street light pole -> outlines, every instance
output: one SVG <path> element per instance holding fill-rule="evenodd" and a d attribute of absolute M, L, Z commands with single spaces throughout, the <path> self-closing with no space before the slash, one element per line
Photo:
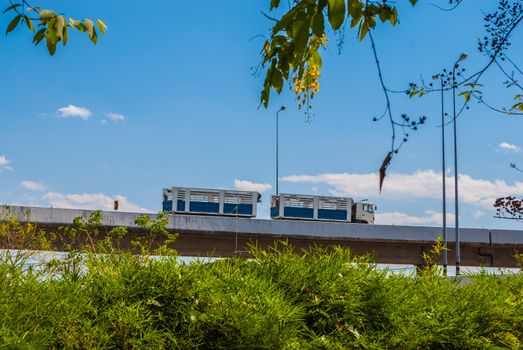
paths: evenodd
<path fill-rule="evenodd" d="M 445 154 L 445 121 L 444 102 L 443 77 L 442 73 L 437 75 L 433 76 L 433 80 L 437 80 L 439 78 L 440 82 L 441 98 L 441 121 L 442 135 L 441 133 L 442 141 L 442 218 L 443 224 L 442 231 L 443 229 L 442 235 L 444 248 L 442 254 L 443 264 L 443 268 L 445 276 L 447 275 L 448 257 L 447 251 L 448 243 L 447 234 L 446 211 L 446 175 L 445 171 L 446 167 Z"/>
<path fill-rule="evenodd" d="M 279 114 L 280 112 L 285 110 L 287 106 L 283 105 L 282 105 L 276 114 L 276 180 L 276 195 L 280 194 L 279 193 Z"/>
<path fill-rule="evenodd" d="M 455 92 L 456 88 L 456 69 L 458 66 L 460 61 L 464 61 L 467 57 L 467 53 L 462 53 L 458 59 L 453 66 L 452 79 L 453 105 L 453 116 L 454 150 L 454 175 L 455 179 L 454 183 L 455 195 L 455 260 L 456 276 L 460 275 L 460 258 L 461 260 L 460 251 L 459 225 L 458 184 L 457 154 L 457 141 L 456 118 L 456 104 L 455 100 L 456 96 Z"/>

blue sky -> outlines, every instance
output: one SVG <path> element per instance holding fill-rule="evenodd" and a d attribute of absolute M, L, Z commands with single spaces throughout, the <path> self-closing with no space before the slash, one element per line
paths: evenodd
<path fill-rule="evenodd" d="M 384 101 L 368 40 L 358 43 L 354 31 L 347 31 L 341 55 L 332 36 L 323 58 L 321 90 L 314 101 L 314 116 L 309 123 L 286 88 L 281 96 L 273 95 L 268 109 L 258 108 L 262 80 L 250 74 L 259 61 L 263 39 L 252 37 L 267 34 L 271 24 L 259 11 L 268 11 L 268 1 L 236 1 L 164 2 L 160 8 L 147 7 L 143 1 L 71 1 L 39 2 L 75 18 L 103 18 L 109 30 L 95 47 L 80 33 L 73 33 L 67 48 L 59 47 L 55 56 L 50 58 L 44 46 L 33 47 L 28 30 L 19 29 L 0 40 L 2 83 L 0 98 L 0 203 L 64 207 L 111 208 L 113 199 L 120 198 L 122 210 L 146 210 L 155 212 L 161 209 L 161 188 L 168 186 L 256 189 L 264 190 L 260 217 L 268 217 L 269 195 L 274 191 L 275 113 L 282 103 L 289 107 L 280 114 L 280 192 L 334 194 L 369 199 L 378 205 L 378 223 L 437 225 L 441 220 L 441 155 L 439 94 L 413 100 L 401 95 L 392 96 L 394 114 L 428 115 L 428 123 L 415 133 L 393 161 L 382 194 L 378 194 L 377 171 L 390 145 L 390 126 L 385 120 L 375 124 L 371 119 L 383 113 Z M 469 52 L 466 68 L 472 71 L 487 60 L 476 51 L 476 38 L 483 35 L 482 10 L 492 10 L 493 0 L 466 2 L 454 12 L 441 12 L 423 0 L 413 8 L 405 0 L 400 3 L 400 26 L 382 26 L 374 33 L 387 85 L 398 90 L 423 76 L 427 81 L 436 72 L 452 65 L 461 52 Z M 493 218 L 492 198 L 508 194 L 523 196 L 523 175 L 508 167 L 511 162 L 523 164 L 522 118 L 502 116 L 474 103 L 459 119 L 460 218 L 464 227 L 521 228 L 518 223 Z M 510 97 L 495 70 L 485 76 L 485 98 L 497 105 L 509 105 Z M 515 59 L 523 57 L 521 31 L 514 36 L 510 56 Z M 452 180 L 452 144 L 447 144 L 449 188 Z M 3 29 L 9 19 L 5 14 L 0 19 Z M 449 212 L 454 210 L 449 196 Z"/>

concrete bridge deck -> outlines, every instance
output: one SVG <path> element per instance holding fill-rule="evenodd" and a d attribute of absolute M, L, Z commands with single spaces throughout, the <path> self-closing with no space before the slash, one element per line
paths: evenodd
<path fill-rule="evenodd" d="M 442 233 L 441 227 L 430 227 L 358 224 L 331 222 L 280 220 L 271 220 L 195 215 L 176 215 L 171 216 L 167 228 L 170 232 L 179 233 L 175 246 L 181 256 L 229 257 L 247 255 L 248 244 L 257 244 L 262 247 L 273 245 L 276 241 L 286 240 L 294 247 L 300 249 L 316 245 L 325 247 L 337 245 L 350 247 L 355 254 L 372 254 L 379 263 L 411 264 L 416 265 L 422 264 L 421 254 L 428 251 Z M 462 228 L 460 232 L 461 250 L 462 255 L 461 264 L 465 266 L 518 267 L 515 255 L 519 252 L 523 253 L 523 231 Z M 80 216 L 86 218 L 94 211 L 88 210 L 11 206 L 0 206 L 0 218 L 10 215 L 14 215 L 21 220 L 35 223 L 44 228 L 52 229 L 72 224 L 73 218 Z M 104 226 L 108 228 L 120 226 L 126 227 L 131 234 L 144 234 L 135 222 L 139 216 L 145 214 L 108 211 L 102 211 Z M 448 231 L 449 253 L 449 264 L 453 264 L 454 231 L 451 227 Z M 146 214 L 153 218 L 155 214 Z"/>

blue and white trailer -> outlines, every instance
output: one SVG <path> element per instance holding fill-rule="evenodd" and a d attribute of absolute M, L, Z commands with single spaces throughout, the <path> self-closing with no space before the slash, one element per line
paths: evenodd
<path fill-rule="evenodd" d="M 272 195 L 271 208 L 271 218 L 276 219 L 313 220 L 328 221 L 338 221 L 343 222 L 366 223 L 370 224 L 374 223 L 374 205 L 366 201 L 356 202 L 351 198 L 345 197 L 319 196 L 295 194 L 286 194 Z"/>
<path fill-rule="evenodd" d="M 185 187 L 172 187 L 163 189 L 163 210 L 167 212 L 187 214 L 215 215 L 245 217 L 256 217 L 257 205 L 261 200 L 261 196 L 258 192 L 214 189 L 191 188 Z"/>

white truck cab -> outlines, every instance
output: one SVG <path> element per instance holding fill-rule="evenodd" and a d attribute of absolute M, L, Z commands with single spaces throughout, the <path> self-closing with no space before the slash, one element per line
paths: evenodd
<path fill-rule="evenodd" d="M 375 220 L 375 207 L 372 203 L 365 201 L 357 202 L 353 205 L 352 218 L 352 222 L 358 223 L 362 223 L 373 224 Z"/>

